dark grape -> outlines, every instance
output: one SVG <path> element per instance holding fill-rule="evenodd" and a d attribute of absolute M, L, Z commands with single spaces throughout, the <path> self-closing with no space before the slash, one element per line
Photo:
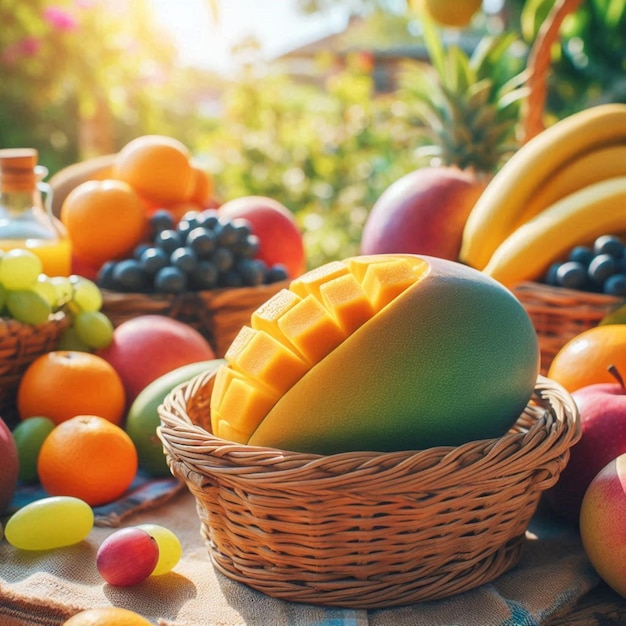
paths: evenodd
<path fill-rule="evenodd" d="M 581 263 L 586 266 L 588 266 L 594 256 L 592 249 L 586 246 L 579 245 L 581 246 L 575 246 L 571 251 L 568 257 L 568 261 L 573 261 Z"/>
<path fill-rule="evenodd" d="M 151 282 L 147 273 L 142 267 L 139 261 L 135 259 L 125 259 L 116 263 L 113 269 L 111 278 L 116 290 L 126 292 L 143 292 L 148 290 Z"/>
<path fill-rule="evenodd" d="M 162 268 L 169 264 L 169 255 L 162 248 L 154 247 L 148 247 L 142 254 L 139 260 L 142 267 L 149 275 L 153 276 Z"/>
<path fill-rule="evenodd" d="M 204 209 L 201 213 L 198 219 L 199 225 L 210 230 L 214 230 L 219 223 L 220 222 L 219 213 L 216 209 Z"/>
<path fill-rule="evenodd" d="M 242 287 L 244 284 L 242 276 L 239 272 L 234 269 L 230 269 L 223 272 L 220 272 L 218 278 L 218 286 L 226 288 L 235 288 Z"/>
<path fill-rule="evenodd" d="M 184 245 L 183 239 L 181 235 L 177 230 L 172 229 L 168 229 L 159 232 L 155 237 L 155 245 L 161 248 L 166 252 L 170 254 L 176 249 Z"/>
<path fill-rule="evenodd" d="M 154 287 L 156 292 L 161 293 L 170 293 L 172 294 L 185 292 L 189 283 L 186 275 L 183 271 L 176 267 L 171 266 L 167 266 L 158 271 L 154 279 Z"/>
<path fill-rule="evenodd" d="M 189 247 L 180 247 L 173 251 L 170 257 L 170 264 L 188 274 L 192 272 L 195 268 L 197 266 L 198 258 L 195 252 Z"/>
<path fill-rule="evenodd" d="M 218 275 L 219 273 L 215 264 L 210 261 L 204 259 L 200 259 L 190 277 L 190 285 L 193 289 L 200 290 L 209 290 L 215 288 L 218 282 Z"/>
<path fill-rule="evenodd" d="M 604 253 L 594 257 L 590 263 L 588 269 L 589 278 L 597 285 L 602 285 L 606 279 L 612 275 L 617 273 L 620 269 L 618 260 L 609 254 Z"/>
<path fill-rule="evenodd" d="M 244 239 L 246 240 L 236 242 L 233 247 L 239 257 L 252 259 L 258 254 L 260 243 L 259 239 L 255 234 L 250 234 Z"/>
<path fill-rule="evenodd" d="M 227 247 L 231 246 L 237 242 L 237 233 L 236 228 L 231 221 L 221 221 L 215 228 L 215 233 L 216 231 L 218 245 Z"/>
<path fill-rule="evenodd" d="M 603 254 L 607 254 L 617 259 L 620 259 L 624 257 L 624 245 L 618 237 L 613 235 L 604 235 L 599 237 L 594 241 L 593 250 L 594 255 L 598 256 Z"/>
<path fill-rule="evenodd" d="M 543 281 L 547 284 L 553 286 L 558 286 L 557 278 L 557 274 L 558 270 L 561 265 L 560 261 L 552 264 L 546 272 Z"/>
<path fill-rule="evenodd" d="M 275 264 L 268 268 L 266 273 L 265 282 L 269 284 L 285 280 L 289 277 L 287 269 L 284 265 L 280 264 Z"/>
<path fill-rule="evenodd" d="M 567 261 L 559 266 L 556 271 L 555 284 L 562 287 L 573 289 L 584 289 L 588 279 L 586 266 L 579 262 L 573 261 Z"/>
<path fill-rule="evenodd" d="M 233 264 L 234 260 L 234 253 L 228 247 L 218 246 L 211 255 L 210 260 L 217 266 L 219 273 L 224 272 L 230 270 Z"/>
<path fill-rule="evenodd" d="M 115 261 L 109 261 L 104 263 L 99 270 L 96 278 L 96 282 L 100 288 L 115 289 L 115 288 L 112 276 L 116 263 Z"/>
<path fill-rule="evenodd" d="M 622 273 L 611 275 L 604 283 L 603 286 L 603 292 L 608 295 L 618 296 L 622 297 L 626 297 L 626 275 Z"/>
<path fill-rule="evenodd" d="M 216 236 L 213 231 L 203 226 L 198 226 L 190 231 L 187 235 L 186 241 L 186 245 L 190 247 L 200 258 L 208 258 L 215 249 L 216 247 Z"/>
<path fill-rule="evenodd" d="M 157 233 L 166 230 L 170 230 L 175 228 L 175 221 L 173 215 L 166 209 L 158 209 L 149 217 L 149 225 L 153 240 Z"/>
<path fill-rule="evenodd" d="M 134 249 L 132 254 L 132 258 L 139 260 L 144 251 L 150 247 L 150 245 L 146 243 L 142 243 L 137 245 Z"/>
<path fill-rule="evenodd" d="M 266 274 L 267 266 L 263 261 L 252 259 L 241 259 L 236 265 L 236 270 L 241 276 L 243 285 L 248 286 L 256 286 L 264 283 Z"/>

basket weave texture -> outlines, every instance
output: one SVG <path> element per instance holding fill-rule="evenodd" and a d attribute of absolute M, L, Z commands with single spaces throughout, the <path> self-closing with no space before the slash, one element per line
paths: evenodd
<path fill-rule="evenodd" d="M 561 348 L 571 339 L 582 332 L 598 325 L 604 316 L 622 303 L 624 299 L 613 296 L 555 287 L 533 282 L 525 282 L 517 285 L 511 290 L 520 301 L 529 315 L 537 333 L 541 352 L 541 374 L 547 374 L 552 361 Z"/>
<path fill-rule="evenodd" d="M 491 581 L 517 563 L 523 551 L 526 530 L 542 492 L 554 484 L 569 457 L 569 449 L 580 437 L 579 415 L 571 396 L 550 379 L 539 377 L 533 398 L 513 429 L 502 438 L 470 442 L 461 446 L 389 453 L 365 452 L 320 456 L 231 443 L 211 435 L 209 406 L 214 374 L 205 373 L 172 390 L 159 409 L 161 424 L 158 430 L 172 474 L 184 481 L 195 498 L 202 529 L 213 565 L 226 576 L 279 599 L 316 604 L 367 609 L 402 605 L 446 597 Z"/>
<path fill-rule="evenodd" d="M 215 351 L 217 357 L 222 357 L 243 325 L 249 322 L 252 312 L 277 292 L 290 284 L 287 280 L 266 285 L 242 288 L 230 288 L 201 291 L 191 291 L 176 295 L 160 294 L 124 293 L 103 289 L 103 303 L 102 310 L 115 326 L 141 315 L 164 315 L 188 324 L 200 332 L 209 342 Z"/>
<path fill-rule="evenodd" d="M 38 357 L 55 348 L 62 332 L 69 324 L 70 320 L 63 312 L 52 315 L 48 322 L 38 325 L 23 324 L 13 319 L 0 319 L 0 415 L 6 422 L 13 422 L 17 416 L 15 403 L 20 380 L 27 367 Z"/>

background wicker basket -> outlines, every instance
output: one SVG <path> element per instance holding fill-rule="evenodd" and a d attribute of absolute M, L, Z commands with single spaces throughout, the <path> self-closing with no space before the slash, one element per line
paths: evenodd
<path fill-rule="evenodd" d="M 183 480 L 194 496 L 212 563 L 225 575 L 276 598 L 315 604 L 359 608 L 375 608 L 400 605 L 446 597 L 486 583 L 512 567 L 521 558 L 527 526 L 543 491 L 553 485 L 569 457 L 569 449 L 580 437 L 579 415 L 569 394 L 547 378 L 538 379 L 535 395 L 513 429 L 501 439 L 475 441 L 461 446 L 391 453 L 362 452 L 320 456 L 235 444 L 211 435 L 209 405 L 214 375 L 206 373 L 173 390 L 159 409 L 161 420 L 159 431 L 172 473 Z"/>
<path fill-rule="evenodd" d="M 560 349 L 571 339 L 582 332 L 597 325 L 606 314 L 624 302 L 623 298 L 596 293 L 589 293 L 531 282 L 524 282 L 515 286 L 512 291 L 521 302 L 531 319 L 538 336 L 541 353 L 541 374 L 546 374 L 552 361 Z"/>
<path fill-rule="evenodd" d="M 50 318 L 48 322 L 40 325 L 32 325 L 24 324 L 12 319 L 0 319 L 0 415 L 8 424 L 13 424 L 17 418 L 15 402 L 20 379 L 27 367 L 39 356 L 55 348 L 62 332 L 69 324 L 69 319 L 64 313 L 60 312 Z"/>
<path fill-rule="evenodd" d="M 282 288 L 287 287 L 290 281 L 282 281 L 275 283 L 253 287 L 221 289 L 183 293 L 178 295 L 160 294 L 122 293 L 103 289 L 103 303 L 102 310 L 116 326 L 125 321 L 139 316 L 152 314 L 163 315 L 185 322 L 196 329 L 207 339 L 214 349 L 218 357 L 222 357 L 232 341 L 243 325 L 249 322 L 252 312 Z"/>

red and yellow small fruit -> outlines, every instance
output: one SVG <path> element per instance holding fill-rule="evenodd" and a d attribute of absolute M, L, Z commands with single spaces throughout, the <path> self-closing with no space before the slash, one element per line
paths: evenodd
<path fill-rule="evenodd" d="M 110 606 L 112 607 L 104 607 L 85 609 L 75 614 L 70 618 L 64 622 L 62 626 L 152 626 L 152 623 L 136 612 L 124 608 Z"/>
<path fill-rule="evenodd" d="M 607 584 L 622 597 L 626 597 L 626 454 L 622 454 L 606 465 L 591 482 L 585 494 L 581 507 L 579 527 L 583 547 L 592 565 Z"/>
<path fill-rule="evenodd" d="M 224 356 L 228 364 L 218 369 L 211 398 L 212 431 L 220 437 L 254 445 L 325 454 L 353 450 L 387 451 L 459 444 L 472 440 L 501 436 L 513 425 L 530 399 L 539 373 L 539 349 L 536 333 L 524 308 L 508 290 L 476 270 L 440 258 L 412 255 L 373 255 L 332 262 L 297 278 L 252 314 L 249 326 L 244 326 Z"/>
<path fill-rule="evenodd" d="M 440 25 L 445 26 L 459 28 L 467 26 L 482 4 L 482 0 L 411 0 L 411 4 L 415 11 L 419 13 L 425 12 Z"/>
<path fill-rule="evenodd" d="M 4 512 L 8 506 L 14 494 L 17 487 L 19 468 L 19 459 L 16 444 L 9 428 L 1 417 L 0 420 L 0 515 Z"/>

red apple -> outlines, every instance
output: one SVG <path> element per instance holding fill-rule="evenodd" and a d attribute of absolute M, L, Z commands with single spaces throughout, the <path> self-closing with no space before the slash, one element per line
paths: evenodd
<path fill-rule="evenodd" d="M 215 353 L 208 341 L 200 332 L 184 322 L 162 315 L 142 315 L 121 323 L 114 331 L 112 343 L 97 353 L 114 367 L 122 380 L 126 392 L 127 406 L 130 406 L 139 393 L 150 383 L 165 374 L 184 365 L 200 361 L 207 361 L 215 358 Z"/>
<path fill-rule="evenodd" d="M 587 489 L 581 506 L 579 527 L 582 545 L 589 560 L 601 578 L 617 593 L 626 599 L 626 454 L 622 454 L 609 462 L 592 480 Z"/>
<path fill-rule="evenodd" d="M 271 198 L 260 196 L 246 196 L 227 201 L 219 207 L 219 213 L 228 219 L 243 218 L 250 222 L 253 232 L 259 239 L 260 246 L 257 257 L 269 266 L 280 264 L 285 265 L 290 279 L 302 274 L 306 268 L 306 259 L 302 232 L 299 228 L 292 213 L 281 203 Z"/>
<path fill-rule="evenodd" d="M 4 512 L 10 503 L 16 489 L 18 480 L 19 466 L 18 454 L 15 441 L 9 428 L 2 418 L 0 418 L 0 514 Z"/>
<path fill-rule="evenodd" d="M 430 255 L 454 261 L 458 260 L 465 223 L 470 212 L 485 186 L 485 181 L 476 177 L 473 173 L 456 168 L 442 166 L 421 168 L 401 177 L 385 190 L 375 203 L 364 226 L 361 243 L 361 254 L 398 253 L 408 253 Z"/>
<path fill-rule="evenodd" d="M 574 524 L 578 523 L 581 505 L 584 495 L 592 480 L 607 463 L 626 451 L 626 390 L 621 383 L 596 383 L 581 388 L 573 392 L 572 396 L 578 408 L 580 415 L 582 435 L 578 443 L 570 449 L 570 458 L 557 483 L 544 493 L 545 500 L 557 515 Z"/>

